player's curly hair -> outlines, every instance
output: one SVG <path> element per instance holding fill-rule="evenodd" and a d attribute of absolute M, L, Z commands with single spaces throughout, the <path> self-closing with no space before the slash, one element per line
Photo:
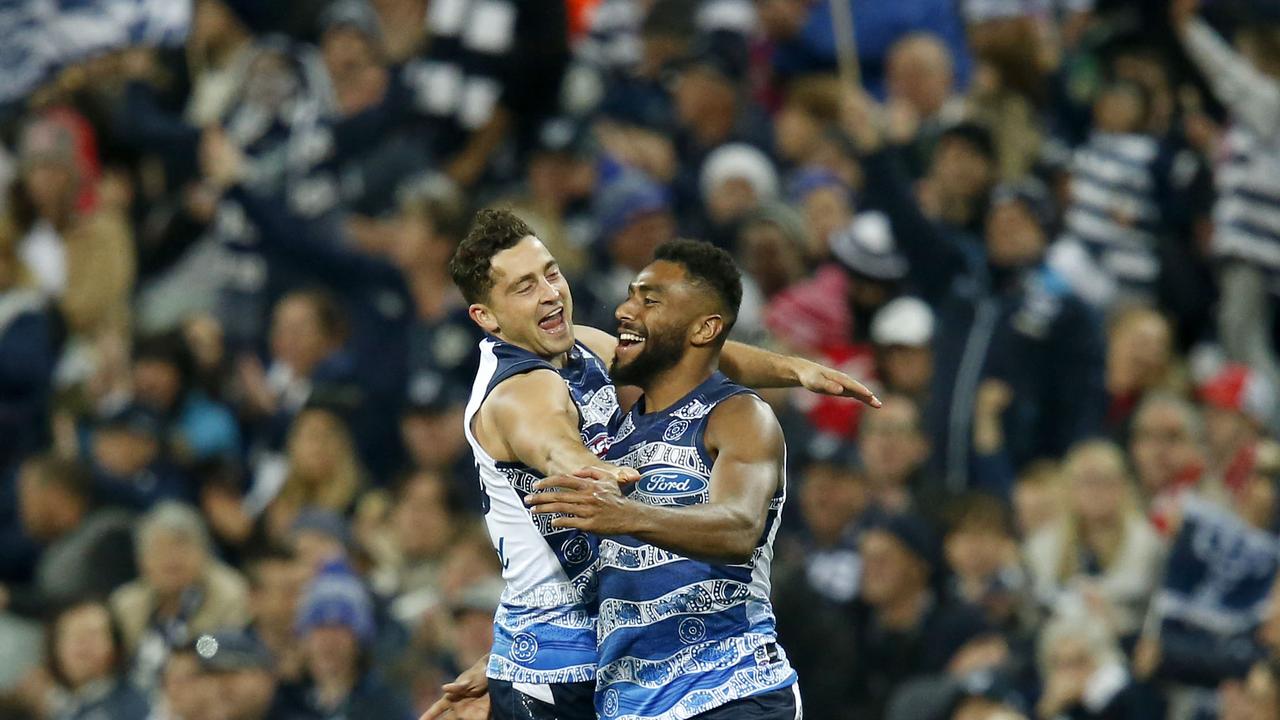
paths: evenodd
<path fill-rule="evenodd" d="M 729 253 L 706 241 L 686 239 L 675 239 L 662 244 L 655 250 L 655 260 L 673 262 L 681 265 L 692 282 L 714 293 L 721 306 L 725 327 L 720 340 L 725 339 L 732 328 L 739 312 L 743 291 L 740 271 Z"/>
<path fill-rule="evenodd" d="M 479 303 L 485 301 L 494 284 L 491 272 L 492 259 L 496 254 L 517 244 L 524 238 L 535 234 L 530 227 L 510 210 L 495 208 L 485 208 L 477 213 L 469 231 L 457 248 L 449 264 L 450 275 L 468 303 Z"/>

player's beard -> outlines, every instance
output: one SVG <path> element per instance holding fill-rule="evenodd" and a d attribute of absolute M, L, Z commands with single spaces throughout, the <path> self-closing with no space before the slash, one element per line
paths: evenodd
<path fill-rule="evenodd" d="M 649 328 L 641 352 L 625 364 L 620 364 L 616 356 L 612 362 L 610 372 L 612 378 L 616 384 L 632 385 L 647 389 L 647 384 L 664 372 L 675 366 L 681 359 L 685 350 L 685 341 L 682 329 L 676 328 L 661 330 Z"/>

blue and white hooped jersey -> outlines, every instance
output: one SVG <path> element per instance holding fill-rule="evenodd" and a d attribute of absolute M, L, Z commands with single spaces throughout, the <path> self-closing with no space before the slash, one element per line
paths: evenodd
<path fill-rule="evenodd" d="M 776 640 L 775 621 L 770 601 L 770 567 L 785 494 L 785 479 L 770 503 L 766 525 L 750 562 L 740 565 L 719 565 L 691 559 L 627 536 L 600 538 L 598 646 L 596 709 L 602 720 L 683 720 L 735 700 L 787 687 L 796 682 L 796 675 Z M 712 461 L 703 442 L 709 415 L 721 400 L 749 391 L 717 373 L 667 410 L 644 415 L 642 400 L 623 418 L 605 460 L 638 469 L 642 477 L 629 491 L 629 498 L 653 505 L 693 505 L 708 502 Z"/>
<path fill-rule="evenodd" d="M 609 444 L 609 430 L 621 416 L 616 392 L 603 361 L 578 342 L 570 352 L 566 366 L 559 369 L 531 352 L 490 336 L 480 342 L 480 365 L 465 414 L 466 436 L 472 447 L 484 493 L 485 522 L 494 547 L 499 556 L 506 585 L 494 621 L 494 641 L 487 672 L 488 677 L 511 682 L 543 684 L 592 681 L 596 663 L 596 538 L 582 531 L 552 528 L 553 514 L 533 514 L 522 501 L 542 475 L 522 463 L 496 461 L 476 442 L 470 423 L 488 394 L 504 380 L 533 370 L 548 369 L 559 373 L 579 411 L 579 425 L 584 445 L 601 455 Z M 536 415 L 529 417 L 530 425 L 541 421 Z"/>

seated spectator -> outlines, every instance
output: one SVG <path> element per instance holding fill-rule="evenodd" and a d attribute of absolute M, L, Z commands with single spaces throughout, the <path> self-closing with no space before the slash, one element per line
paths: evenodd
<path fill-rule="evenodd" d="M 195 490 L 189 477 L 171 462 L 161 420 L 154 411 L 135 403 L 121 408 L 97 423 L 90 433 L 89 459 L 94 477 L 94 496 L 104 504 L 114 505 L 142 512 L 163 500 L 194 500 Z"/>
<path fill-rule="evenodd" d="M 1187 494 L 1198 494 L 1214 501 L 1225 501 L 1219 487 L 1205 475 L 1206 465 L 1202 419 L 1197 408 L 1179 396 L 1166 393 L 1150 393 L 1136 409 L 1130 434 L 1129 453 L 1148 514 L 1157 531 L 1166 536 L 1174 530 L 1172 523 L 1180 498 Z"/>
<path fill-rule="evenodd" d="M 187 643 L 200 634 L 222 628 L 243 626 L 248 620 L 247 586 L 239 574 L 210 555 L 210 540 L 200 515 L 187 506 L 174 502 L 164 502 L 152 509 L 138 523 L 136 545 L 141 576 L 111 593 L 110 605 L 121 629 L 127 655 L 133 658 L 133 679 L 143 688 L 153 686 L 171 648 Z"/>
<path fill-rule="evenodd" d="M 39 555 L 31 582 L 0 584 L 0 589 L 7 600 L 3 609 L 29 617 L 39 617 L 49 609 L 80 598 L 104 596 L 136 576 L 132 535 L 133 518 L 129 512 L 118 508 L 98 507 L 94 504 L 91 481 L 84 469 L 74 463 L 48 455 L 38 455 L 24 462 L 19 473 L 20 517 L 25 534 L 39 544 Z"/>
<path fill-rule="evenodd" d="M 217 720 L 220 716 L 219 689 L 214 678 L 202 669 L 201 657 L 196 648 L 196 639 L 173 649 L 165 659 L 149 720 Z"/>
<path fill-rule="evenodd" d="M 802 217 L 791 207 L 781 202 L 775 202 L 764 206 L 744 219 L 738 233 L 737 255 L 741 260 L 744 273 L 744 295 L 746 282 L 752 284 L 756 293 L 766 302 L 805 277 L 807 265 L 805 230 Z"/>
<path fill-rule="evenodd" d="M 1062 466 L 1069 499 L 1063 518 L 1028 539 L 1024 551 L 1036 601 L 1050 612 L 1075 596 L 1082 596 L 1089 609 L 1121 638 L 1134 636 L 1140 628 L 1148 600 L 1157 585 L 1162 558 L 1161 540 L 1141 514 L 1123 454 L 1116 446 L 1104 441 L 1088 441 L 1070 450 Z"/>
<path fill-rule="evenodd" d="M 304 570 L 304 576 L 309 580 L 322 568 L 329 563 L 348 560 L 352 555 L 354 539 L 346 519 L 338 513 L 318 508 L 302 508 L 289 530 L 285 545 L 297 556 L 298 562 Z"/>
<path fill-rule="evenodd" d="M 788 203 L 802 212 L 807 233 L 806 258 L 810 264 L 817 265 L 830 259 L 832 237 L 854 220 L 853 194 L 850 181 L 827 167 L 806 166 L 798 169 L 791 174 L 787 182 Z"/>
<path fill-rule="evenodd" d="M 397 489 L 387 528 L 380 547 L 369 549 L 378 562 L 372 574 L 374 588 L 383 596 L 394 599 L 392 613 L 404 617 L 395 607 L 404 604 L 415 606 L 418 611 L 407 613 L 412 616 L 420 613 L 423 607 L 439 602 L 438 577 L 444 559 L 465 522 L 458 500 L 458 495 L 441 476 L 426 471 L 417 471 L 403 477 Z"/>
<path fill-rule="evenodd" d="M 132 379 L 134 401 L 159 415 L 164 425 L 173 456 L 180 462 L 187 464 L 217 458 L 229 458 L 237 456 L 240 450 L 239 430 L 235 418 L 227 407 L 210 399 L 204 392 L 195 386 L 195 361 L 184 339 L 177 335 L 142 338 L 135 346 Z"/>
<path fill-rule="evenodd" d="M 853 679 L 854 706 L 867 717 L 881 717 L 894 685 L 915 677 L 953 671 L 961 674 L 1000 663 L 1008 650 L 1003 640 L 987 625 L 980 610 L 964 603 L 940 603 L 932 587 L 941 569 L 939 551 L 931 530 L 918 517 L 900 514 L 883 516 L 863 533 L 859 547 L 864 564 L 855 614 L 857 670 Z"/>
<path fill-rule="evenodd" d="M 929 441 L 922 429 L 919 408 L 912 400 L 900 395 L 885 394 L 881 398 L 884 406 L 874 413 L 868 413 L 861 423 L 858 439 L 859 455 L 871 503 L 882 510 L 895 513 L 910 510 L 926 514 L 938 512 L 936 504 L 942 499 L 942 489 L 932 484 L 924 468 L 930 452 Z"/>
<path fill-rule="evenodd" d="M 222 631 L 200 637 L 195 641 L 201 669 L 208 677 L 219 706 L 217 717 L 233 720 L 297 720 L 298 716 L 289 714 L 278 688 L 278 678 L 274 671 L 273 658 L 265 646 L 252 635 L 241 631 Z"/>
<path fill-rule="evenodd" d="M 1126 668 L 1125 658 L 1105 621 L 1092 614 L 1056 616 L 1041 631 L 1038 661 L 1043 689 L 1036 711 L 1037 717 L 1049 719 L 1063 717 L 1089 719 L 1135 720 L 1162 717 L 1145 691 L 1132 680 Z"/>
<path fill-rule="evenodd" d="M 989 496 L 975 494 L 958 498 L 944 511 L 948 521 L 943 547 L 948 566 L 952 573 L 948 597 L 982 609 L 990 626 L 1014 631 L 1027 589 L 1027 579 L 1020 562 L 1017 541 L 1013 534 L 1008 511 L 1000 500 Z"/>
<path fill-rule="evenodd" d="M 1059 468 L 1056 462 L 1049 460 L 1042 460 L 1031 464 L 1017 479 L 1013 491 L 1012 500 L 1018 536 L 1023 539 L 1029 538 L 1041 530 L 1052 525 L 1060 518 L 1064 502 Z"/>
<path fill-rule="evenodd" d="M 246 575 L 249 585 L 248 603 L 250 616 L 249 632 L 264 645 L 273 658 L 276 675 L 286 683 L 300 680 L 302 660 L 295 638 L 293 626 L 305 584 L 311 573 L 309 568 L 303 566 L 294 552 L 285 549 L 273 550 L 269 549 L 246 561 Z"/>
<path fill-rule="evenodd" d="M 303 508 L 314 507 L 345 515 L 353 511 L 358 495 L 365 483 L 365 477 L 352 439 L 342 418 L 332 410 L 317 406 L 301 410 L 290 429 L 286 444 L 287 464 L 283 478 L 273 493 L 270 485 L 275 477 L 260 477 L 251 491 L 251 506 L 255 508 L 265 505 L 263 513 L 268 538 L 281 540 Z"/>
<path fill-rule="evenodd" d="M 7 308 L 0 316 L 0 468 L 9 468 L 26 453 L 34 451 L 46 441 L 53 372 L 59 350 L 61 329 L 40 290 L 30 286 L 20 260 L 17 237 L 0 226 L 0 306 Z"/>
<path fill-rule="evenodd" d="M 149 707 L 145 696 L 125 680 L 126 657 L 119 633 L 107 605 L 96 601 L 83 601 L 71 605 L 58 612 L 50 623 L 46 637 L 48 670 L 56 686 L 47 696 L 43 716 L 69 720 L 92 720 L 98 718 L 126 720 L 144 720 L 148 717 Z"/>
<path fill-rule="evenodd" d="M 703 231 L 699 233 L 703 239 L 713 242 L 722 247 L 730 247 L 738 222 L 764 205 L 777 199 L 779 192 L 779 180 L 771 160 L 760 150 L 744 143 L 728 143 L 710 152 L 702 166 L 699 188 L 706 219 Z"/>
<path fill-rule="evenodd" d="M 345 717 L 374 717 L 392 720 L 411 720 L 413 714 L 406 701 L 382 679 L 377 671 L 369 667 L 369 650 L 376 633 L 372 601 L 358 578 L 340 563 L 324 567 L 307 587 L 296 621 L 297 633 L 304 651 L 305 683 L 291 698 L 290 710 L 310 712 L 319 717 L 334 720 Z"/>
<path fill-rule="evenodd" d="M 463 417 L 464 406 L 438 398 L 426 403 L 413 398 L 400 410 L 399 435 L 408 457 L 409 465 L 413 470 L 436 473 L 449 479 L 454 491 L 461 495 L 467 508 L 480 508 L 479 490 L 470 449 L 465 437 Z"/>
<path fill-rule="evenodd" d="M 1133 412 L 1147 392 L 1160 389 L 1179 391 L 1179 374 L 1175 365 L 1173 328 L 1167 318 L 1155 309 L 1143 306 L 1136 306 L 1118 311 L 1107 326 L 1106 385 L 1109 401 L 1106 422 L 1109 433 L 1119 441 L 1127 438 Z"/>
<path fill-rule="evenodd" d="M 1221 479 L 1227 491 L 1237 495 L 1241 493 L 1257 459 L 1258 445 L 1266 435 L 1268 426 L 1275 416 L 1276 400 L 1275 390 L 1264 376 L 1243 365 L 1229 364 L 1199 387 L 1199 396 L 1204 405 L 1204 420 L 1208 470 L 1212 475 Z"/>
<path fill-rule="evenodd" d="M 839 118 L 840 86 L 836 77 L 816 75 L 794 79 L 788 84 L 783 102 L 774 118 L 773 143 L 780 161 L 788 167 L 822 166 L 823 137 L 837 127 Z"/>
<path fill-rule="evenodd" d="M 877 312 L 872 321 L 870 336 L 876 351 L 876 375 L 884 385 L 887 392 L 912 398 L 919 406 L 925 403 L 933 374 L 933 358 L 932 343 L 934 332 L 934 316 L 929 306 L 916 297 L 899 297 L 887 303 Z"/>

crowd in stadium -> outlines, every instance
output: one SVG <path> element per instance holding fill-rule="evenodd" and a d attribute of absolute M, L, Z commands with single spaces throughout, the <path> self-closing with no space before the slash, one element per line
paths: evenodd
<path fill-rule="evenodd" d="M 502 570 L 480 521 L 481 493 L 461 423 L 482 339 L 445 267 L 477 208 L 510 207 L 534 228 L 571 280 L 576 322 L 613 331 L 615 307 L 660 243 L 678 236 L 704 239 L 735 253 L 747 287 L 734 338 L 836 367 L 873 387 L 884 408 L 792 390 L 761 390 L 782 419 L 788 443 L 788 499 L 772 573 L 780 641 L 798 672 L 807 716 L 821 720 L 1051 718 L 1280 719 L 1280 363 L 1276 307 L 1280 266 L 1280 10 L 1269 0 L 852 0 L 860 88 L 839 74 L 831 0 L 194 0 L 183 45 L 119 47 L 66 62 L 0 114 L 0 718 L 210 720 L 417 718 L 450 679 L 488 653 Z"/>

